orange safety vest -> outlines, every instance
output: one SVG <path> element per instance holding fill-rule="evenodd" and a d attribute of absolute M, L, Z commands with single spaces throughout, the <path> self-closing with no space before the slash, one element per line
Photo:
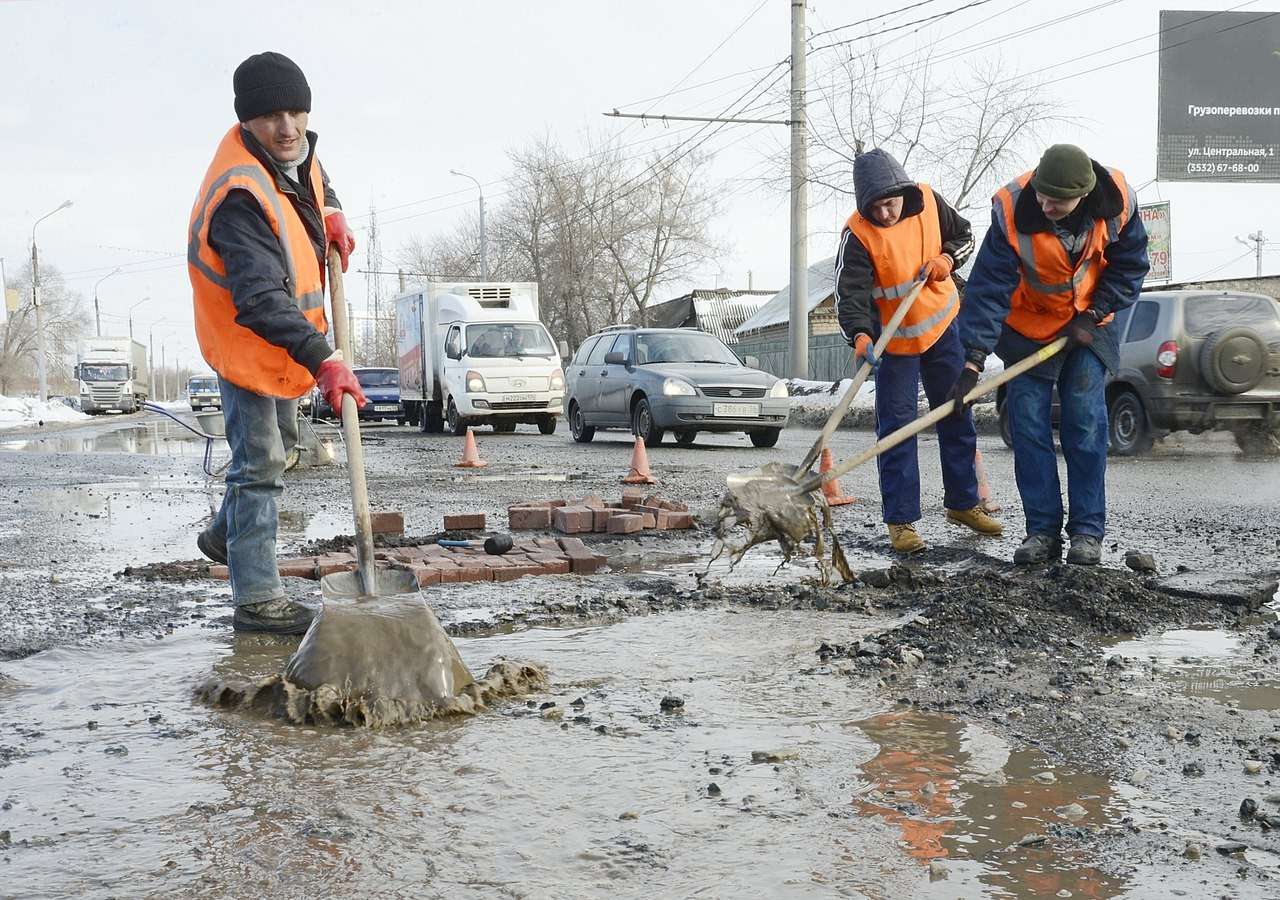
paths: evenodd
<path fill-rule="evenodd" d="M 324 274 L 304 224 L 288 196 L 277 188 L 274 177 L 244 144 L 238 123 L 224 136 L 207 171 L 192 211 L 189 228 L 188 268 L 193 290 L 196 335 L 204 358 L 217 373 L 235 385 L 265 396 L 288 399 L 302 396 L 315 385 L 309 370 L 293 360 L 285 349 L 271 344 L 235 321 L 236 313 L 222 257 L 210 247 L 208 232 L 213 215 L 232 189 L 247 190 L 256 198 L 283 251 L 287 280 L 285 286 L 307 319 L 323 334 L 329 329 L 324 310 Z M 314 157 L 309 170 L 313 197 L 320 201 L 324 197 L 320 163 Z"/>
<path fill-rule="evenodd" d="M 1060 240 L 1052 231 L 1027 234 L 1016 231 L 1015 212 L 1019 197 L 1032 178 L 1034 170 L 1025 173 L 999 190 L 993 197 L 993 205 L 1003 224 L 1006 236 L 1020 260 L 1021 280 L 1013 295 L 1006 323 L 1019 334 L 1036 341 L 1047 341 L 1059 332 L 1077 313 L 1089 309 L 1093 302 L 1093 292 L 1107 264 L 1104 253 L 1107 246 L 1115 241 L 1136 210 L 1136 199 L 1120 170 L 1108 169 L 1124 199 L 1121 213 L 1113 218 L 1094 221 L 1085 246 L 1075 266 Z M 1100 324 L 1109 323 L 1114 316 L 1108 316 Z"/>
<path fill-rule="evenodd" d="M 876 300 L 882 328 L 888 323 L 902 299 L 910 294 L 923 263 L 943 253 L 938 207 L 932 190 L 925 184 L 920 184 L 924 207 L 918 215 L 907 217 L 886 228 L 875 224 L 855 210 L 845 224 L 865 247 L 873 264 L 875 282 L 871 296 Z M 887 345 L 886 352 L 896 355 L 918 355 L 929 349 L 942 335 L 958 313 L 959 299 L 955 282 L 949 277 L 940 281 L 926 284 Z"/>

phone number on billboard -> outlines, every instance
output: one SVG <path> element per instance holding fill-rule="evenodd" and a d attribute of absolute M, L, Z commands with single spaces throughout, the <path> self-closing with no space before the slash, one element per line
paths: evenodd
<path fill-rule="evenodd" d="M 1186 168 L 1187 174 L 1254 174 L 1262 171 L 1259 163 L 1204 163 L 1188 163 Z"/>

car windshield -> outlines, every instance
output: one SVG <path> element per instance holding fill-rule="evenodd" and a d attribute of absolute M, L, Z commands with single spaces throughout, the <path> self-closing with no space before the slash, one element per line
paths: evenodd
<path fill-rule="evenodd" d="M 378 387 L 399 387 L 399 371 L 394 369 L 375 369 L 373 370 L 357 370 L 355 374 L 360 385 L 365 388 Z"/>
<path fill-rule="evenodd" d="M 1216 331 L 1238 326 L 1276 326 L 1280 320 L 1276 302 L 1266 297 L 1210 295 L 1190 298 L 1187 302 L 1185 312 L 1186 329 L 1191 335 L 1204 336 Z"/>
<path fill-rule="evenodd" d="M 719 339 L 704 333 L 691 331 L 687 333 L 673 332 L 640 333 L 636 337 L 636 360 L 639 365 L 662 363 L 712 363 L 737 366 L 741 364 L 735 355 Z"/>
<path fill-rule="evenodd" d="M 86 365 L 81 366 L 81 379 L 85 381 L 123 381 L 128 379 L 128 368 L 124 365 Z"/>
<path fill-rule="evenodd" d="M 188 384 L 188 393 L 205 392 L 217 392 L 219 389 L 215 378 L 200 378 L 198 379 L 191 379 Z"/>
<path fill-rule="evenodd" d="M 485 323 L 468 326 L 466 330 L 467 355 L 474 358 L 495 358 L 529 356 L 553 357 L 557 351 L 545 329 L 541 325 L 529 323 Z"/>

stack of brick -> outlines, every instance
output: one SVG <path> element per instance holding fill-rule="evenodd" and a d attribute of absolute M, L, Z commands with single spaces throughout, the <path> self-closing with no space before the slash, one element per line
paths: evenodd
<path fill-rule="evenodd" d="M 505 582 L 529 575 L 594 574 L 606 565 L 607 558 L 588 549 L 580 539 L 567 537 L 517 540 L 510 552 L 502 555 L 489 555 L 479 548 L 445 548 L 435 544 L 411 546 L 375 551 L 376 565 L 409 569 L 415 573 L 420 586 L 462 582 Z M 338 552 L 321 556 L 284 559 L 279 561 L 280 575 L 316 579 L 335 572 L 356 570 L 356 560 L 351 552 Z M 228 577 L 226 566 L 210 566 L 211 577 L 224 579 Z"/>
<path fill-rule="evenodd" d="M 666 530 L 686 529 L 694 527 L 694 520 L 686 504 L 678 501 L 666 500 L 656 495 L 646 495 L 642 488 L 626 487 L 619 501 L 606 501 L 595 495 L 581 498 L 527 501 L 508 507 L 509 527 L 512 531 L 553 529 L 563 534 L 595 533 L 631 534 L 651 529 Z"/>

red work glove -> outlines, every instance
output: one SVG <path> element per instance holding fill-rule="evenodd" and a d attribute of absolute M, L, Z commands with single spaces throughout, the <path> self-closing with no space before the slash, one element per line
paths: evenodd
<path fill-rule="evenodd" d="M 317 386 L 336 415 L 341 416 L 343 394 L 350 394 L 354 399 L 358 409 L 366 404 L 367 400 L 358 381 L 349 367 L 341 359 L 331 358 L 320 364 L 316 377 Z"/>
<path fill-rule="evenodd" d="M 930 283 L 941 281 L 949 277 L 953 269 L 953 259 L 947 254 L 942 254 L 925 262 L 920 271 L 920 277 Z"/>
<path fill-rule="evenodd" d="M 866 361 L 871 365 L 873 373 L 877 368 L 879 361 L 874 353 L 874 344 L 869 335 L 865 333 L 860 333 L 855 336 L 853 347 L 854 347 L 854 356 L 855 366 L 861 359 Z"/>
<path fill-rule="evenodd" d="M 349 227 L 344 214 L 341 210 L 334 208 L 325 208 L 324 215 L 324 221 L 327 243 L 336 246 L 340 257 L 342 271 L 346 274 L 349 264 L 349 257 L 355 248 L 355 241 L 354 234 Z"/>

